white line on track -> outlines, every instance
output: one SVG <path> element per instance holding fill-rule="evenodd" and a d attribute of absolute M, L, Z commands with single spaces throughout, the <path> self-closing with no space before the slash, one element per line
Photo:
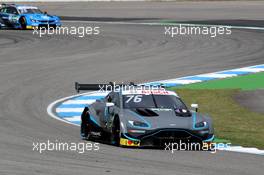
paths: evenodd
<path fill-rule="evenodd" d="M 260 72 L 264 71 L 264 68 L 244 68 L 240 69 L 235 69 L 232 71 L 236 71 L 247 72 L 254 72 L 252 73 Z"/>
<path fill-rule="evenodd" d="M 222 150 L 227 151 L 237 152 L 244 153 L 249 153 L 253 154 L 264 155 L 264 150 L 260 150 L 256 148 L 248 148 L 240 146 L 232 146 L 230 147 Z"/>
<path fill-rule="evenodd" d="M 79 126 L 79 125 L 63 119 L 54 114 L 53 110 L 54 106 L 55 106 L 59 103 L 68 99 L 76 97 L 83 95 L 93 94 L 95 92 L 90 92 L 88 93 L 78 94 L 62 98 L 55 101 L 50 104 L 47 108 L 47 113 L 53 118 L 58 120 L 72 125 Z"/>
<path fill-rule="evenodd" d="M 91 21 L 73 20 L 62 20 L 62 22 L 71 23 L 81 23 L 98 24 L 109 24 L 126 25 L 142 25 L 159 26 L 178 26 L 180 25 L 184 26 L 188 26 L 199 27 L 197 26 L 206 27 L 210 27 L 214 26 L 223 27 L 230 27 L 233 29 L 237 29 L 254 30 L 264 30 L 264 27 L 257 27 L 243 26 L 239 26 L 221 25 L 217 25 L 201 24 L 183 23 L 178 22 L 176 23 L 171 23 L 153 22 L 120 22 L 102 21 Z"/>
<path fill-rule="evenodd" d="M 197 77 L 201 77 L 216 78 L 227 78 L 237 76 L 236 74 L 220 74 L 213 73 L 209 74 L 205 74 L 197 75 Z"/>
<path fill-rule="evenodd" d="M 56 108 L 56 112 L 58 113 L 65 112 L 82 112 L 84 108 Z"/>
<path fill-rule="evenodd" d="M 162 83 L 169 83 L 184 84 L 190 84 L 194 83 L 203 82 L 200 80 L 182 80 L 176 79 L 178 80 L 174 79 L 176 80 L 173 79 L 172 80 L 162 81 Z"/>
<path fill-rule="evenodd" d="M 64 119 L 71 122 L 80 122 L 81 121 L 81 117 L 79 116 L 75 116 L 71 117 L 65 117 Z"/>
<path fill-rule="evenodd" d="M 62 103 L 63 104 L 90 104 L 96 101 L 95 99 L 90 99 L 88 100 L 69 100 Z"/>

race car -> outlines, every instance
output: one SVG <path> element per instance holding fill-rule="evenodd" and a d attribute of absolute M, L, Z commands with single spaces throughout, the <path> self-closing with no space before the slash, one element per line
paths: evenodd
<path fill-rule="evenodd" d="M 10 27 L 16 29 L 31 29 L 43 27 L 51 27 L 55 28 L 61 26 L 60 18 L 57 16 L 53 16 L 41 11 L 40 9 L 34 6 L 25 5 L 7 4 L 1 4 L 0 11 L 0 18 L 2 22 L 6 27 Z"/>
<path fill-rule="evenodd" d="M 151 147 L 155 146 L 162 147 L 167 143 L 175 142 L 190 143 L 211 143 L 214 138 L 214 131 L 211 118 L 198 113 L 198 104 L 192 104 L 192 107 L 196 110 L 189 110 L 188 108 L 177 94 L 173 91 L 169 91 L 161 86 L 151 87 L 153 86 L 136 85 L 133 83 L 124 86 L 127 88 L 117 88 L 113 83 L 107 84 L 82 84 L 76 83 L 75 88 L 78 92 L 81 90 L 106 90 L 108 95 L 101 99 L 97 100 L 90 105 L 85 107 L 81 116 L 81 135 L 83 139 L 93 139 L 95 138 L 109 141 L 109 142 L 118 146 L 139 147 Z M 118 86 L 124 87 L 123 84 Z"/>

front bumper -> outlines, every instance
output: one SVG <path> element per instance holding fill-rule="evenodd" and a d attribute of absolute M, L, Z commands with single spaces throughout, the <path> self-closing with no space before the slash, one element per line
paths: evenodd
<path fill-rule="evenodd" d="M 197 131 L 191 131 L 183 129 L 161 129 L 157 130 L 151 131 L 145 134 L 137 136 L 134 136 L 128 133 L 124 134 L 121 135 L 120 144 L 121 146 L 144 147 L 149 147 L 156 146 L 161 147 L 168 143 L 180 142 L 193 143 L 193 142 L 198 143 L 211 143 L 215 135 L 202 132 L 202 134 Z"/>

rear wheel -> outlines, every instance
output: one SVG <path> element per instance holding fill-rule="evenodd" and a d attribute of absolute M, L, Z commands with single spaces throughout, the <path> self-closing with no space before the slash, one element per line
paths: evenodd
<path fill-rule="evenodd" d="M 111 138 L 111 143 L 117 146 L 120 146 L 120 139 L 121 135 L 120 130 L 120 122 L 118 117 L 115 117 L 112 127 Z"/>
<path fill-rule="evenodd" d="M 27 29 L 27 22 L 25 17 L 21 17 L 19 21 L 21 26 L 22 31 L 23 30 Z"/>
<path fill-rule="evenodd" d="M 88 107 L 85 107 L 83 112 L 81 116 L 81 135 L 82 139 L 87 140 L 89 140 L 91 136 L 91 131 L 90 116 Z"/>

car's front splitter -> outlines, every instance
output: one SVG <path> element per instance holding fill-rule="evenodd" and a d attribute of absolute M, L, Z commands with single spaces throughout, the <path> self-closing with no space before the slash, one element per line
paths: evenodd
<path fill-rule="evenodd" d="M 206 138 L 208 139 L 203 139 L 188 132 L 184 130 L 175 130 L 177 135 L 173 134 L 175 135 L 172 137 L 165 137 L 162 135 L 160 135 L 160 132 L 155 132 L 152 134 L 148 135 L 144 135 L 140 137 L 136 137 L 136 138 L 131 135 L 127 133 L 126 134 L 122 134 L 120 140 L 120 145 L 123 146 L 133 146 L 140 147 L 159 146 L 164 146 L 166 142 L 167 143 L 181 142 L 190 143 L 200 143 L 209 144 L 209 145 L 213 142 L 214 136 L 215 135 L 210 135 Z M 157 136 L 162 136 L 158 138 L 157 137 Z"/>

